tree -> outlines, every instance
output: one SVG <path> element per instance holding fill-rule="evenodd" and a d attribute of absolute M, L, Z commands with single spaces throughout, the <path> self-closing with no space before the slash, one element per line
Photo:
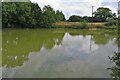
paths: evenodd
<path fill-rule="evenodd" d="M 59 11 L 55 11 L 52 7 L 48 5 L 49 6 L 44 6 L 43 10 L 41 10 L 41 9 L 38 5 L 37 3 L 25 2 L 3 2 L 2 5 L 2 19 L 3 19 L 2 21 L 3 27 L 13 27 L 18 28 L 16 27 L 23 28 L 31 28 L 46 27 L 51 27 L 53 23 L 57 22 L 58 21 L 64 21 L 65 19 L 65 18 L 63 13 Z"/>
<path fill-rule="evenodd" d="M 39 27 L 37 26 L 42 27 L 41 24 L 42 26 L 42 11 L 40 7 L 39 7 L 37 3 L 32 3 L 32 23 L 33 27 Z"/>
<path fill-rule="evenodd" d="M 17 8 L 16 6 L 17 10 L 16 13 L 17 11 L 16 17 L 17 15 L 17 21 L 18 19 L 17 24 L 21 25 L 19 26 L 22 27 L 20 26 L 26 27 L 31 27 L 32 25 L 31 26 L 32 20 L 32 13 L 31 15 L 32 9 L 31 10 L 32 3 L 30 2 L 21 2 L 23 3 L 17 2 L 16 4 Z"/>
<path fill-rule="evenodd" d="M 9 28 L 10 24 L 15 23 L 16 22 L 16 20 L 13 21 L 12 18 L 14 18 L 16 14 L 15 10 L 16 11 L 16 5 L 14 3 L 2 3 L 2 24 L 3 24 L 3 26 L 8 26 Z M 13 15 L 14 15 L 14 16 Z M 13 17 L 12 16 L 13 16 Z"/>
<path fill-rule="evenodd" d="M 112 60 L 115 65 L 110 68 L 107 69 L 110 69 L 112 71 L 111 76 L 115 78 L 118 78 L 119 80 L 120 76 L 120 52 L 115 52 L 113 56 L 108 58 L 111 60 Z"/>
<path fill-rule="evenodd" d="M 68 21 L 73 22 L 78 22 L 82 21 L 82 17 L 75 15 L 73 15 L 69 17 Z"/>
<path fill-rule="evenodd" d="M 47 5 L 48 6 L 44 6 L 43 9 L 43 14 L 44 12 L 43 17 L 43 21 L 45 21 L 46 25 L 44 26 L 48 26 L 47 27 L 52 25 L 52 23 L 54 23 L 56 21 L 55 16 L 55 12 L 53 8 L 51 6 Z"/>
<path fill-rule="evenodd" d="M 62 14 L 62 10 L 61 12 L 58 10 L 57 9 L 55 16 L 56 14 L 56 21 L 65 21 L 65 17 L 63 13 Z"/>
<path fill-rule="evenodd" d="M 88 19 L 88 16 L 83 16 L 83 20 L 88 21 L 89 17 Z"/>
<path fill-rule="evenodd" d="M 31 2 L 28 0 L 3 0 L 3 2 Z"/>
<path fill-rule="evenodd" d="M 117 18 L 116 13 L 113 13 L 112 15 L 113 19 L 116 19 Z"/>
<path fill-rule="evenodd" d="M 112 13 L 110 9 L 109 8 L 99 7 L 95 13 L 93 14 L 96 16 L 94 16 L 97 20 L 103 22 L 108 20 L 106 19 L 112 18 Z"/>

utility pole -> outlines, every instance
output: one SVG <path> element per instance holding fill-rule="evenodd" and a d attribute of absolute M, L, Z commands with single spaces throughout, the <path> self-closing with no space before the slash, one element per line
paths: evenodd
<path fill-rule="evenodd" d="M 92 14 L 91 23 L 92 28 L 93 26 L 93 14 L 94 6 L 92 6 Z M 90 52 L 92 48 L 92 35 L 91 33 L 90 44 Z"/>
<path fill-rule="evenodd" d="M 93 27 L 93 14 L 94 6 L 92 6 L 92 13 L 91 24 Z"/>

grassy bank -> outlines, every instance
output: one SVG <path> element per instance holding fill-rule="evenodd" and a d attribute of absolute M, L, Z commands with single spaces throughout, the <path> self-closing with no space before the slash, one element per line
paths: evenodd
<path fill-rule="evenodd" d="M 118 29 L 118 27 L 117 23 L 113 21 L 109 22 L 95 22 L 93 23 L 87 22 L 83 21 L 85 22 L 60 22 L 52 23 L 54 24 L 47 26 L 49 27 L 40 27 L 42 26 L 29 27 L 25 26 L 27 27 L 20 27 L 22 26 L 17 27 L 14 25 L 12 25 L 12 27 L 9 28 L 23 29 L 23 28 L 26 29 L 26 28 L 29 29 L 40 29 L 38 28 L 42 29 L 46 28 L 44 29 L 58 28 L 65 28 L 78 29 L 89 29 L 93 30 L 100 29 Z M 8 28 L 10 27 L 2 27 L 2 29 L 7 28 Z"/>
<path fill-rule="evenodd" d="M 113 25 L 112 26 L 108 26 L 104 25 L 108 23 L 106 22 L 94 22 L 93 24 L 86 22 L 56 22 L 58 23 L 54 23 L 53 26 L 56 26 L 58 28 L 76 28 L 74 29 L 83 28 L 81 29 L 87 28 L 91 29 L 95 28 L 108 29 L 116 29 L 118 27 Z"/>

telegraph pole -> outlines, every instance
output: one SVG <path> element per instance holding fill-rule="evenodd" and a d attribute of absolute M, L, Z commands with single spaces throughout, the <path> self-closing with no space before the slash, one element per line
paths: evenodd
<path fill-rule="evenodd" d="M 93 26 L 93 14 L 94 6 L 92 6 L 92 14 L 91 23 L 92 28 Z M 92 48 L 92 35 L 91 33 L 90 44 L 90 52 Z"/>
<path fill-rule="evenodd" d="M 93 14 L 94 6 L 92 6 L 92 13 L 91 24 L 93 27 Z"/>

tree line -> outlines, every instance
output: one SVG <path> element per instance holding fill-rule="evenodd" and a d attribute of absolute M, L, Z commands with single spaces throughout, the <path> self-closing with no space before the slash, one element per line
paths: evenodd
<path fill-rule="evenodd" d="M 93 22 L 106 22 L 112 20 L 116 20 L 117 19 L 116 14 L 117 13 L 113 13 L 111 12 L 113 11 L 108 8 L 102 7 L 100 7 L 93 13 Z M 67 21 L 72 22 L 83 22 L 84 20 L 88 22 L 91 22 L 92 18 L 92 17 L 86 16 L 81 17 L 83 16 L 73 15 L 72 16 L 71 15 Z"/>
<path fill-rule="evenodd" d="M 50 28 L 55 26 L 51 25 L 56 22 L 62 21 L 75 22 L 91 22 L 92 18 L 93 20 L 93 22 L 104 22 L 112 20 L 117 20 L 116 14 L 111 12 L 113 11 L 108 8 L 100 7 L 93 13 L 93 18 L 88 16 L 82 16 L 84 17 L 75 15 L 70 16 L 68 20 L 65 19 L 65 16 L 62 11 L 56 10 L 54 10 L 50 5 L 44 6 L 42 9 L 37 3 L 27 2 L 3 2 L 2 5 L 2 24 L 3 28 L 9 28 L 13 27 L 18 28 Z M 111 22 L 114 23 L 116 22 Z M 111 23 L 110 24 L 111 26 Z"/>
<path fill-rule="evenodd" d="M 52 23 L 61 21 L 65 21 L 65 17 L 62 11 L 57 10 L 56 12 L 51 6 L 48 6 L 50 5 L 45 6 L 41 9 L 37 3 L 25 2 L 3 2 L 2 5 L 2 22 L 3 28 L 9 28 L 13 27 L 18 28 L 16 27 L 20 28 L 18 27 L 23 28 L 36 28 L 41 27 L 39 28 L 45 27 L 43 28 L 48 27 L 52 27 Z"/>

